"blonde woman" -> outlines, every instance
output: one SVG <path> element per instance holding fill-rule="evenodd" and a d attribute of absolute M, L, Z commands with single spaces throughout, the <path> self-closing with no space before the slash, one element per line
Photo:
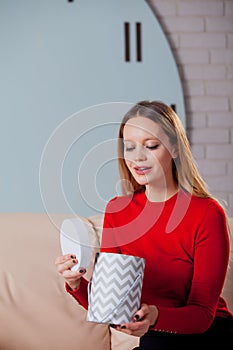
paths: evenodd
<path fill-rule="evenodd" d="M 162 349 L 177 349 L 186 348 L 189 343 L 200 345 L 207 339 L 209 346 L 216 345 L 218 341 L 222 343 L 233 339 L 233 316 L 221 294 L 226 274 L 229 257 L 229 238 L 225 213 L 223 208 L 210 194 L 195 164 L 187 137 L 180 120 L 172 108 L 159 101 L 141 101 L 131 108 L 123 118 L 119 131 L 119 169 L 122 181 L 123 196 L 114 197 L 106 206 L 103 229 L 101 251 L 139 256 L 145 258 L 146 264 L 142 292 L 141 307 L 134 316 L 131 323 L 115 326 L 118 331 L 141 337 L 139 350 Z M 83 276 L 85 269 L 74 272 L 69 269 L 77 263 L 77 258 L 71 254 L 56 258 L 57 269 L 65 279 L 67 292 L 87 309 L 87 282 Z"/>

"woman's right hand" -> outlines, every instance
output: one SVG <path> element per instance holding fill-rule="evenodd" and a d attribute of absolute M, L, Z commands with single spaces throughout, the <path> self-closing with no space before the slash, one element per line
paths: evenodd
<path fill-rule="evenodd" d="M 81 281 L 81 277 L 85 274 L 86 271 L 87 270 L 81 267 L 76 271 L 71 271 L 71 268 L 78 263 L 78 260 L 77 260 L 75 255 L 69 254 L 65 254 L 67 255 L 63 255 L 56 258 L 55 263 L 57 270 L 60 275 L 62 275 L 65 280 L 65 281 L 70 287 L 73 291 L 79 287 Z"/>

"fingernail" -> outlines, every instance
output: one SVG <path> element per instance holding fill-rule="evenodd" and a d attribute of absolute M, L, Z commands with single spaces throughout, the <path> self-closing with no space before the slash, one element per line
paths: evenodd
<path fill-rule="evenodd" d="M 136 314 L 135 313 L 134 318 L 137 322 L 139 320 L 139 316 L 140 315 Z"/>
<path fill-rule="evenodd" d="M 124 326 L 121 326 L 121 329 L 126 329 L 126 326 L 122 325 Z"/>
<path fill-rule="evenodd" d="M 114 324 L 110 324 L 111 329 L 112 328 L 116 328 L 117 326 Z"/>
<path fill-rule="evenodd" d="M 69 256 L 72 258 L 70 259 L 75 259 L 75 256 L 73 255 Z"/>
<path fill-rule="evenodd" d="M 73 259 L 73 263 L 76 263 L 76 260 Z"/>
<path fill-rule="evenodd" d="M 81 268 L 79 271 L 81 273 L 87 272 L 86 271 L 86 269 Z"/>

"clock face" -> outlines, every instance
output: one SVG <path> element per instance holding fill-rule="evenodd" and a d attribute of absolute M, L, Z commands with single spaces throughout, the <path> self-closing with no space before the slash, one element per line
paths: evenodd
<path fill-rule="evenodd" d="M 154 14 L 146 2 L 141 0 L 76 0 L 72 2 L 63 0 L 42 0 L 38 1 L 22 0 L 16 2 L 3 0 L 0 6 L 0 21 L 1 25 L 0 38 L 2 53 L 0 71 L 0 94 L 4 97 L 0 107 L 2 135 L 1 139 L 2 159 L 1 184 L 1 211 L 22 211 L 77 212 L 83 215 L 90 215 L 103 211 L 108 200 L 120 192 L 116 156 L 116 140 L 118 128 L 123 115 L 135 102 L 145 99 L 162 101 L 174 106 L 185 127 L 185 115 L 182 89 L 176 64 L 166 39 Z"/>

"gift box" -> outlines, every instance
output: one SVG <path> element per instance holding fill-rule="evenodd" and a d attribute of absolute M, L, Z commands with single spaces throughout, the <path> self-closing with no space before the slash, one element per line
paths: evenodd
<path fill-rule="evenodd" d="M 96 256 L 93 273 L 88 286 L 88 304 L 87 321 L 99 323 L 115 324 L 115 325 L 132 322 L 132 318 L 135 312 L 140 308 L 142 287 L 145 265 L 145 259 L 135 256 L 112 253 L 98 252 Z"/>

